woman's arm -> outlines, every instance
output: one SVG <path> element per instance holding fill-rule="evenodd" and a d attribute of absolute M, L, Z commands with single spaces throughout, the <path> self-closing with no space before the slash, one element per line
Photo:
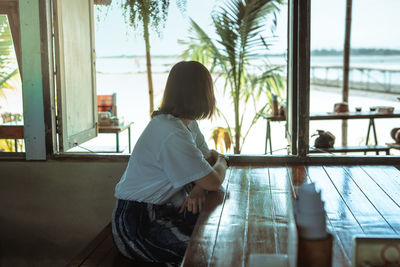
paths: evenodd
<path fill-rule="evenodd" d="M 210 152 L 210 156 L 207 158 L 206 159 L 208 163 L 212 166 L 214 166 L 214 164 L 215 164 L 218 157 L 218 155 L 219 155 L 221 154 L 216 151 L 217 150 L 211 149 Z"/>
<path fill-rule="evenodd" d="M 200 179 L 195 181 L 195 184 L 206 190 L 211 191 L 217 191 L 221 185 L 224 180 L 227 167 L 227 162 L 223 154 L 218 154 L 215 164 L 213 166 L 213 171 L 212 171 L 207 175 Z"/>
<path fill-rule="evenodd" d="M 198 212 L 201 212 L 203 205 L 204 205 L 206 192 L 204 189 L 197 185 L 195 185 L 190 193 L 190 194 L 186 199 L 184 203 L 183 203 L 179 212 L 183 212 L 186 206 L 188 210 L 189 211 L 195 214 Z"/>
<path fill-rule="evenodd" d="M 195 214 L 201 211 L 205 201 L 205 196 L 206 190 L 211 191 L 217 191 L 221 185 L 225 177 L 227 166 L 227 162 L 225 158 L 222 154 L 218 154 L 212 172 L 199 180 L 195 181 L 195 185 L 192 190 L 190 194 L 185 201 L 181 207 L 180 212 L 182 212 L 186 206 L 189 211 Z"/>

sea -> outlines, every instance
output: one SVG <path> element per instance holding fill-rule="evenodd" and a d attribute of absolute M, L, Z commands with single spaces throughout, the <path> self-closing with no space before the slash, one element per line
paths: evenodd
<path fill-rule="evenodd" d="M 99 57 L 96 62 L 97 72 L 97 94 L 104 94 L 117 93 L 117 100 L 118 114 L 121 119 L 134 122 L 132 130 L 132 141 L 135 142 L 149 121 L 149 104 L 145 57 L 137 56 L 120 56 L 116 57 Z M 376 82 L 387 82 L 387 73 L 390 73 L 390 82 L 394 84 L 400 84 L 400 55 L 393 56 L 352 56 L 350 62 L 351 68 L 369 68 L 369 80 Z M 179 56 L 152 56 L 152 62 L 153 82 L 155 95 L 154 100 L 156 107 L 160 105 L 163 91 L 169 71 L 174 64 L 182 60 Z M 384 93 L 364 92 L 360 90 L 352 90 L 350 94 L 349 104 L 350 108 L 360 107 L 365 110 L 374 105 L 394 106 L 399 109 L 397 95 Z M 311 100 L 310 112 L 317 112 L 332 111 L 334 104 L 341 101 L 341 89 L 339 88 L 311 85 Z M 248 136 L 242 148 L 242 154 L 260 154 L 264 153 L 266 121 L 259 119 L 249 132 Z M 329 69 L 328 76 L 324 67 L 333 66 L 341 66 L 344 59 L 340 56 L 311 56 L 311 67 L 321 67 L 319 71 L 310 72 L 316 78 L 327 79 L 341 79 L 341 70 Z M 214 75 L 215 89 L 218 106 L 224 114 L 231 127 L 233 127 L 233 113 L 232 102 L 228 94 L 224 93 L 224 80 Z M 350 123 L 348 143 L 355 145 L 363 144 L 366 138 L 365 134 L 369 121 L 361 120 L 355 120 Z M 286 142 L 284 135 L 285 128 L 284 123 L 275 123 L 272 129 L 273 145 L 276 154 L 286 154 Z M 376 121 L 379 140 L 380 144 L 391 141 L 389 133 L 391 128 L 400 126 L 400 120 L 381 119 Z M 333 121 L 323 122 L 311 122 L 310 129 L 310 134 L 319 129 L 329 130 L 337 137 L 336 143 L 341 144 L 341 121 Z M 201 121 L 200 126 L 211 149 L 215 146 L 210 134 L 215 127 L 226 127 L 225 119 L 221 117 L 215 117 L 209 121 Z M 267 64 L 277 66 L 281 66 L 283 75 L 286 71 L 286 58 L 282 56 L 269 56 L 251 62 L 255 72 Z M 265 99 L 259 99 L 256 107 L 249 105 L 244 113 L 243 136 L 246 131 L 252 118 Z M 356 70 L 349 74 L 352 81 L 365 81 L 365 76 L 359 75 Z M 87 149 L 86 145 L 93 149 L 93 139 L 90 144 L 85 144 L 75 150 Z M 109 141 L 97 141 L 98 145 L 113 144 L 109 136 Z M 126 146 L 125 138 L 121 137 L 121 142 Z M 386 76 L 378 77 L 382 71 Z M 359 132 L 363 127 L 365 131 Z"/>
<path fill-rule="evenodd" d="M 146 61 L 144 56 L 117 56 L 113 57 L 98 57 L 97 62 L 97 74 L 129 74 L 146 72 Z M 386 56 L 378 55 L 359 55 L 351 57 L 350 62 L 351 69 L 366 69 L 380 71 L 384 71 L 393 72 L 391 82 L 395 84 L 400 84 L 400 55 L 390 55 Z M 287 58 L 283 55 L 273 55 L 271 56 L 260 56 L 260 59 L 252 60 L 251 67 L 255 72 L 265 65 L 281 66 L 283 71 L 286 72 Z M 152 70 L 154 73 L 163 72 L 168 72 L 175 63 L 183 60 L 178 56 L 156 56 L 152 58 Z M 343 64 L 343 56 L 311 56 L 310 63 L 312 68 L 325 67 L 341 67 Z M 329 79 L 335 79 L 341 72 L 338 71 L 329 73 Z M 355 70 L 351 75 L 352 81 L 361 81 Z M 315 78 L 326 78 L 325 73 L 317 73 Z M 376 77 L 375 80 L 379 81 L 380 77 Z"/>

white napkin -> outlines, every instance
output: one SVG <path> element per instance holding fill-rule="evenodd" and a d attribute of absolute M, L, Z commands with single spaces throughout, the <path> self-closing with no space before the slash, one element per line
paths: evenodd
<path fill-rule="evenodd" d="M 295 203 L 295 211 L 296 221 L 298 228 L 300 237 L 306 239 L 322 239 L 327 237 L 326 224 L 326 219 L 325 221 L 326 213 L 324 207 L 324 203 L 321 199 L 321 192 L 316 191 L 314 183 L 302 185 L 298 190 L 298 197 Z"/>

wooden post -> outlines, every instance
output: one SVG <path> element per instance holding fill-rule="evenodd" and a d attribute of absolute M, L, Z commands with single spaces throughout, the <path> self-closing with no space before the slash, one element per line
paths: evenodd
<path fill-rule="evenodd" d="M 286 137 L 288 141 L 289 147 L 288 153 L 292 155 L 297 155 L 297 82 L 297 78 L 298 46 L 298 2 L 293 0 L 288 1 L 288 48 L 287 85 L 287 128 Z"/>
<path fill-rule="evenodd" d="M 54 76 L 54 69 L 53 64 L 54 60 L 53 56 L 52 33 L 52 27 L 51 23 L 52 19 L 52 9 L 50 0 L 39 0 L 40 29 L 41 33 L 42 55 L 42 73 L 43 93 L 44 109 L 44 113 L 46 137 L 46 153 L 49 157 L 53 155 L 57 152 L 56 120 L 55 115 L 55 99 Z"/>
<path fill-rule="evenodd" d="M 23 79 L 22 80 L 24 127 L 26 154 L 26 160 L 46 160 L 46 147 L 45 132 L 44 113 L 43 94 L 42 71 L 41 37 L 40 30 L 39 5 L 39 0 L 30 0 L 28 1 L 19 1 L 21 43 Z"/>
<path fill-rule="evenodd" d="M 298 136 L 298 156 L 302 158 L 306 158 L 309 147 L 309 122 L 310 90 L 310 17 L 310 0 L 299 0 L 298 13 L 298 42 L 297 47 L 298 51 L 297 74 L 298 72 L 297 83 L 297 94 L 298 116 L 298 126 L 297 130 Z"/>
<path fill-rule="evenodd" d="M 308 152 L 309 142 L 309 110 L 310 58 L 310 0 L 290 0 L 288 6 L 288 28 L 288 82 L 287 105 L 288 109 L 287 116 L 287 137 L 292 155 L 297 155 L 302 158 L 305 158 Z"/>
<path fill-rule="evenodd" d="M 349 97 L 349 79 L 350 47 L 351 27 L 351 23 L 352 17 L 351 19 L 352 7 L 352 0 L 347 0 L 346 3 L 346 18 L 345 33 L 344 46 L 344 50 L 343 77 L 343 95 L 342 101 L 348 103 Z M 342 123 L 342 145 L 345 146 L 347 145 L 347 128 L 348 130 L 347 120 L 343 120 Z"/>

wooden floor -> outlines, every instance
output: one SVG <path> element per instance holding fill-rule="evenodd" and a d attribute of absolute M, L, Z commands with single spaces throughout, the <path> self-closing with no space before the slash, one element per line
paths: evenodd
<path fill-rule="evenodd" d="M 224 191 L 209 193 L 205 209 L 201 214 L 197 223 L 183 262 L 183 266 L 248 266 L 251 253 L 290 254 L 291 196 L 295 196 L 297 187 L 305 183 L 314 182 L 317 188 L 321 190 L 327 214 L 327 228 L 334 235 L 333 252 L 333 266 L 351 266 L 352 239 L 357 234 L 376 235 L 400 234 L 400 171 L 393 166 L 301 166 L 279 167 L 245 167 L 230 167 L 223 185 Z M 130 266 L 122 262 L 111 242 L 111 234 L 109 230 L 100 240 L 92 242 L 92 247 L 72 262 L 71 266 Z"/>

